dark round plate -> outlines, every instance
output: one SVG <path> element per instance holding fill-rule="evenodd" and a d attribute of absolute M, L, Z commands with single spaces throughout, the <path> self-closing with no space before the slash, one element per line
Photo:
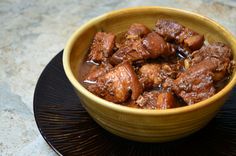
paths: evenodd
<path fill-rule="evenodd" d="M 128 155 L 141 155 L 145 156 L 158 155 L 168 156 L 172 155 L 189 156 L 199 156 L 208 155 L 212 156 L 219 155 L 236 155 L 236 87 L 230 97 L 230 98 L 215 118 L 204 128 L 198 132 L 190 136 L 173 142 L 163 143 L 141 143 L 127 140 L 113 135 L 108 132 L 95 123 L 81 105 L 80 100 L 75 93 L 63 70 L 62 61 L 62 51 L 46 66 L 39 79 L 35 90 L 34 99 L 34 113 L 36 122 L 40 132 L 48 144 L 60 155 L 103 155 L 114 156 L 119 155 L 123 156 Z"/>

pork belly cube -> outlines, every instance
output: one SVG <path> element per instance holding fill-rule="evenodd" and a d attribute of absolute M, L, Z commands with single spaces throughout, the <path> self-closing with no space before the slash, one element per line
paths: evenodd
<path fill-rule="evenodd" d="M 194 51 L 191 55 L 192 59 L 191 61 L 192 65 L 196 64 L 202 61 L 203 60 L 210 58 L 214 58 L 218 59 L 223 62 L 229 62 L 231 60 L 232 56 L 232 50 L 224 44 L 222 43 L 216 42 L 209 45 L 204 46 L 200 49 L 196 51 Z"/>
<path fill-rule="evenodd" d="M 93 65 L 90 69 L 87 75 L 85 76 L 84 81 L 85 82 L 92 83 L 97 81 L 98 77 L 102 76 L 103 75 L 112 69 L 113 67 L 112 65 L 106 62 L 103 62 L 99 65 Z"/>
<path fill-rule="evenodd" d="M 152 91 L 148 92 L 145 92 L 141 95 L 140 95 L 136 101 L 136 104 L 140 107 L 138 108 L 153 109 L 167 109 L 176 107 L 176 105 L 174 97 L 172 93 L 170 92 L 169 92 Z"/>
<path fill-rule="evenodd" d="M 144 46 L 148 51 L 150 53 L 149 58 L 156 58 L 161 55 L 165 56 L 165 55 L 167 56 L 172 54 L 175 53 L 175 48 L 165 41 L 161 36 L 154 32 L 149 33 L 145 38 L 144 38 L 142 43 L 143 43 Z"/>
<path fill-rule="evenodd" d="M 131 25 L 128 30 L 126 36 L 127 38 L 131 38 L 142 37 L 148 34 L 149 32 L 150 34 L 150 29 L 144 25 L 143 24 L 135 23 Z"/>
<path fill-rule="evenodd" d="M 123 44 L 121 44 L 119 48 L 112 56 L 110 60 L 111 64 L 115 65 L 127 60 L 131 61 L 135 61 L 145 59 L 147 59 L 150 54 L 143 46 L 142 44 L 142 40 L 143 39 L 139 38 L 134 40 L 132 39 L 126 39 Z"/>
<path fill-rule="evenodd" d="M 231 49 L 222 43 L 216 43 L 218 42 L 205 46 L 204 46 L 200 49 L 196 51 L 194 51 L 191 55 L 192 58 L 190 62 L 190 65 L 193 66 L 204 60 L 209 60 L 207 61 L 214 63 L 212 64 L 217 64 L 217 67 L 213 70 L 212 71 L 214 74 L 214 80 L 217 81 L 221 80 L 227 73 L 231 73 L 232 71 L 232 60 L 231 62 L 232 54 Z"/>
<path fill-rule="evenodd" d="M 192 51 L 200 49 L 204 43 L 204 36 L 188 28 L 187 28 L 180 24 L 174 21 L 170 20 L 164 20 L 162 19 L 157 21 L 156 26 L 154 30 L 166 40 L 169 41 L 173 41 L 178 44 L 182 44 L 182 46 L 186 47 Z"/>
<path fill-rule="evenodd" d="M 123 63 L 118 65 L 109 71 L 109 72 L 102 76 L 98 78 L 97 83 L 93 84 L 88 87 L 88 90 L 97 95 L 109 101 L 117 103 L 121 103 L 124 102 L 131 97 L 132 100 L 135 100 L 142 92 L 142 87 L 138 80 L 137 76 L 134 71 L 132 66 L 131 66 L 129 62 L 125 62 Z"/>
<path fill-rule="evenodd" d="M 153 63 L 148 63 L 150 64 L 146 64 L 141 67 L 138 72 L 139 76 L 139 80 L 143 86 L 143 88 L 147 90 L 150 89 L 157 87 L 161 85 L 167 80 L 168 80 L 167 84 L 169 81 L 169 80 L 175 78 L 177 74 L 177 70 L 175 65 L 173 65 L 165 63 L 161 64 Z M 168 83 L 167 85 L 166 83 L 166 89 L 167 87 Z"/>
<path fill-rule="evenodd" d="M 154 29 L 155 31 L 156 32 L 163 37 L 164 37 L 165 40 L 169 41 L 173 41 L 177 39 L 177 37 L 181 32 L 184 28 L 183 26 L 174 21 L 170 20 L 167 20 L 161 19 L 159 20 L 158 20 L 156 24 Z"/>
<path fill-rule="evenodd" d="M 151 89 L 151 88 L 159 86 L 162 82 L 162 78 L 160 74 L 161 66 L 160 64 L 146 64 L 144 65 L 139 69 L 138 74 L 139 72 L 139 78 L 140 76 L 139 80 L 143 86 L 143 88 L 147 89 Z"/>
<path fill-rule="evenodd" d="M 168 56 L 176 52 L 174 46 L 164 41 L 164 39 L 156 33 L 154 32 L 151 33 L 147 34 L 147 36 L 142 39 L 141 38 L 131 39 L 126 39 L 126 41 L 122 44 L 120 46 L 118 50 L 112 55 L 111 59 L 111 63 L 114 64 L 118 64 L 125 60 L 135 61 L 152 58 L 156 58 L 161 55 L 164 56 Z"/>
<path fill-rule="evenodd" d="M 176 39 L 178 43 L 183 44 L 184 47 L 188 47 L 189 49 L 193 51 L 196 50 L 200 49 L 203 46 L 204 42 L 204 36 L 199 34 L 196 32 L 188 28 L 184 28 L 177 38 L 178 39 Z"/>
<path fill-rule="evenodd" d="M 107 58 L 113 54 L 113 50 L 115 42 L 115 35 L 111 33 L 99 32 L 97 32 L 93 40 L 91 47 L 90 52 L 88 56 L 88 60 L 95 61 L 93 62 L 99 63 Z"/>
<path fill-rule="evenodd" d="M 110 60 L 111 64 L 116 65 L 124 61 L 128 61 L 127 60 L 131 61 L 135 61 L 145 59 L 150 55 L 148 51 L 143 47 L 142 42 L 142 38 L 147 35 L 150 31 L 145 25 L 137 23 L 135 23 L 131 25 L 126 33 L 119 37 L 119 40 L 116 42 L 116 46 L 118 49 L 112 56 Z"/>
<path fill-rule="evenodd" d="M 209 60 L 205 60 L 191 67 L 187 70 L 179 75 L 179 77 L 175 80 L 174 81 L 173 91 L 179 96 L 189 105 L 199 102 L 208 98 L 214 95 L 215 93 L 215 89 L 213 85 L 213 78 L 214 74 L 212 72 L 213 69 L 216 68 L 216 64 L 213 63 L 208 61 Z"/>

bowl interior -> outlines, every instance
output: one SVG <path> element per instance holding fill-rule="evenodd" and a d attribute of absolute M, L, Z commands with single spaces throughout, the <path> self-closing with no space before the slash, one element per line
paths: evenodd
<path fill-rule="evenodd" d="M 69 61 L 69 68 L 66 68 L 66 70 L 71 70 L 73 74 L 67 74 L 67 75 L 74 86 L 78 89 L 80 89 L 87 93 L 78 81 L 74 80 L 78 78 L 79 65 L 82 63 L 83 59 L 87 53 L 89 47 L 96 32 L 100 31 L 111 32 L 115 34 L 118 34 L 127 30 L 128 27 L 133 23 L 140 23 L 144 24 L 150 28 L 154 28 L 156 21 L 161 18 L 174 20 L 196 31 L 201 34 L 204 34 L 206 40 L 210 43 L 214 41 L 219 41 L 224 43 L 231 47 L 233 51 L 234 59 L 236 62 L 236 42 L 234 37 L 226 30 L 221 26 L 213 21 L 205 17 L 189 12 L 176 9 L 167 8 L 159 7 L 140 7 L 138 8 L 133 8 L 116 11 L 100 16 L 90 21 L 78 29 L 72 36 L 66 46 L 64 53 L 66 53 L 65 55 L 69 60 L 64 59 L 63 62 Z M 230 82 L 227 86 L 228 88 L 225 92 L 233 88 L 236 80 L 234 72 Z M 70 71 L 66 71 L 66 73 L 69 73 Z"/>

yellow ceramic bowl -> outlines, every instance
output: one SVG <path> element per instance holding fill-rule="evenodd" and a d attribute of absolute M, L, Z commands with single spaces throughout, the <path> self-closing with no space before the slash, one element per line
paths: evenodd
<path fill-rule="evenodd" d="M 147 110 L 131 108 L 110 102 L 100 98 L 86 90 L 77 80 L 79 66 L 87 52 L 89 46 L 96 32 L 103 30 L 107 32 L 112 32 L 116 34 L 123 32 L 134 22 L 142 23 L 152 28 L 154 27 L 156 21 L 161 18 L 172 19 L 200 33 L 205 35 L 205 37 L 209 42 L 216 41 L 220 41 L 225 43 L 233 49 L 234 60 L 236 61 L 236 39 L 227 30 L 217 23 L 208 18 L 204 17 L 200 15 L 182 10 L 163 7 L 135 7 L 111 12 L 98 17 L 91 20 L 79 28 L 71 37 L 66 45 L 63 55 L 63 61 L 64 69 L 68 78 L 74 87 L 84 107 L 95 121 L 104 128 L 114 134 L 132 140 L 144 142 L 162 142 L 174 140 L 188 135 L 199 130 L 209 122 L 216 114 L 227 98 L 234 86 L 236 81 L 235 71 L 229 83 L 220 92 L 208 99 L 193 105 L 165 110 Z"/>

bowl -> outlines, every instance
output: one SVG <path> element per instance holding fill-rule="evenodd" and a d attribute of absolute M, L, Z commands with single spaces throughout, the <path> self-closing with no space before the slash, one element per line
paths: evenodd
<path fill-rule="evenodd" d="M 164 142 L 173 140 L 187 136 L 197 131 L 206 125 L 216 114 L 228 97 L 236 82 L 236 76 L 234 71 L 229 83 L 219 92 L 213 96 L 201 102 L 188 106 L 163 110 L 147 110 L 127 107 L 107 101 L 91 93 L 79 83 L 77 79 L 78 73 L 78 69 L 86 54 L 96 32 L 103 30 L 104 31 L 118 34 L 125 31 L 133 23 L 143 23 L 152 29 L 159 18 L 172 19 L 204 35 L 208 42 L 219 41 L 224 42 L 233 49 L 233 58 L 236 62 L 236 40 L 229 31 L 217 23 L 210 19 L 201 15 L 183 10 L 164 7 L 141 7 L 129 8 L 110 12 L 91 20 L 83 25 L 75 32 L 71 36 L 65 47 L 63 55 L 63 64 L 66 75 L 73 86 L 80 99 L 83 106 L 94 120 L 101 126 L 108 131 L 114 134 L 127 139 L 143 142 Z"/>

